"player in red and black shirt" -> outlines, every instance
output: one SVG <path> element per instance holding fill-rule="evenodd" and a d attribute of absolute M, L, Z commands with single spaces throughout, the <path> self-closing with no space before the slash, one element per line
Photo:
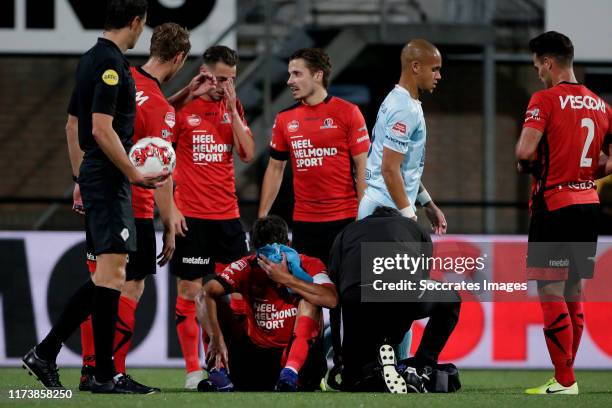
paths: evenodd
<path fill-rule="evenodd" d="M 325 372 L 326 364 L 319 342 L 321 307 L 336 307 L 338 296 L 334 285 L 329 278 L 325 267 L 321 261 L 315 258 L 299 254 L 299 263 L 312 282 L 300 279 L 289 272 L 287 257 L 283 255 L 283 262 L 275 263 L 260 254 L 248 256 L 236 261 L 207 281 L 197 301 L 203 327 L 211 338 L 206 359 L 209 367 L 227 367 L 236 390 L 243 391 L 270 391 L 274 389 L 282 391 L 295 391 L 298 377 L 302 389 L 315 389 Z M 218 314 L 218 308 L 223 306 L 221 299 L 225 294 L 239 292 L 246 303 L 247 330 L 245 339 L 237 340 L 234 335 L 227 344 L 219 323 L 224 323 Z M 288 245 L 288 228 L 284 220 L 276 216 L 260 218 L 254 223 L 251 235 L 253 246 L 257 249 L 274 244 Z"/>
<path fill-rule="evenodd" d="M 178 295 L 176 301 L 177 332 L 185 360 L 187 375 L 185 388 L 195 389 L 203 374 L 198 358 L 199 342 L 199 328 L 196 318 L 195 297 L 201 289 L 203 277 L 214 273 L 216 263 L 227 264 L 246 255 L 248 251 L 246 237 L 241 223 L 235 188 L 234 163 L 234 150 L 242 161 L 249 162 L 254 156 L 254 140 L 245 120 L 243 108 L 236 96 L 234 85 L 238 55 L 234 50 L 224 46 L 212 46 L 204 52 L 202 71 L 187 87 L 172 98 L 172 102 L 177 109 L 176 147 L 177 165 L 174 173 L 176 206 L 182 215 L 187 231 L 184 237 L 177 237 L 175 255 L 171 263 L 171 272 L 178 277 Z M 217 84 L 199 95 L 198 79 L 207 80 L 206 75 Z"/>
<path fill-rule="evenodd" d="M 569 38 L 562 34 L 550 31 L 532 39 L 529 44 L 535 69 L 547 89 L 535 93 L 529 102 L 520 139 L 516 148 L 519 170 L 533 174 L 533 185 L 530 206 L 529 246 L 527 261 L 527 278 L 538 281 L 538 288 L 544 319 L 546 344 L 555 369 L 555 376 L 544 385 L 526 390 L 527 394 L 578 394 L 578 386 L 575 379 L 573 367 L 582 332 L 584 321 L 580 295 L 582 279 L 592 279 L 598 234 L 599 201 L 594 180 L 612 172 L 610 141 L 612 134 L 612 110 L 602 99 L 576 80 L 573 70 L 573 46 Z"/>
<path fill-rule="evenodd" d="M 174 208 L 172 183 L 168 182 L 163 186 L 155 190 L 132 186 L 132 206 L 136 228 L 136 251 L 130 254 L 129 261 L 126 267 L 126 282 L 122 289 L 119 304 L 114 349 L 114 361 L 117 372 L 125 374 L 125 360 L 133 338 L 135 323 L 135 312 L 138 302 L 144 291 L 144 280 L 148 274 L 156 274 L 156 257 L 160 266 L 165 265 L 173 255 L 175 244 L 175 233 L 182 234 L 182 229 Z M 190 49 L 189 32 L 175 23 L 166 23 L 155 28 L 151 41 L 151 51 L 149 60 L 142 67 L 130 67 L 136 90 L 136 116 L 134 124 L 133 144 L 145 137 L 158 137 L 174 142 L 175 122 L 175 111 L 163 95 L 160 85 L 174 76 L 181 68 Z M 79 389 L 83 391 L 90 389 L 95 359 L 91 321 L 89 317 L 81 326 L 83 362 L 82 374 Z M 154 225 L 154 204 L 157 203 L 164 226 L 164 245 L 160 256 L 156 256 L 156 241 Z M 91 237 L 87 234 L 88 249 L 87 260 L 91 274 L 95 273 L 96 265 L 96 258 L 90 245 Z M 147 387 L 134 381 L 136 386 L 154 391 L 152 387 Z"/>
<path fill-rule="evenodd" d="M 329 58 L 321 49 L 301 49 L 292 55 L 288 64 L 289 78 L 287 83 L 297 104 L 279 113 L 276 118 L 272 133 L 269 164 L 264 175 L 258 217 L 267 215 L 279 191 L 286 162 L 291 158 L 295 199 L 292 245 L 298 252 L 321 259 L 327 264 L 329 250 L 337 233 L 356 218 L 358 203 L 365 188 L 365 169 L 370 142 L 364 119 L 357 105 L 327 94 L 327 89 L 331 66 Z"/>

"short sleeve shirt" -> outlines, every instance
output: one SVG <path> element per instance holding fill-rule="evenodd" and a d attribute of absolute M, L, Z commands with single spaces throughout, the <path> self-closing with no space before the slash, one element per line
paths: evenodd
<path fill-rule="evenodd" d="M 272 133 L 270 156 L 278 160 L 287 160 L 290 156 L 292 165 L 295 198 L 294 221 L 323 222 L 355 217 L 357 213 L 357 196 L 352 168 L 352 157 L 367 152 L 370 146 L 368 131 L 362 114 L 356 105 L 333 96 L 329 96 L 322 102 L 313 106 L 297 104 L 279 113 L 276 118 Z"/>
<path fill-rule="evenodd" d="M 77 69 L 75 86 L 68 109 L 68 113 L 78 118 L 79 145 L 84 152 L 84 160 L 92 159 L 109 160 L 98 145 L 92 133 L 92 113 L 100 113 L 113 116 L 113 128 L 127 151 L 131 145 L 136 111 L 135 100 L 135 88 L 128 61 L 118 47 L 111 41 L 100 37 L 97 43 L 81 57 Z"/>

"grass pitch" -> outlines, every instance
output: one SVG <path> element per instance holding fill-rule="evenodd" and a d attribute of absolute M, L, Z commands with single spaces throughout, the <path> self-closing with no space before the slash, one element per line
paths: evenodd
<path fill-rule="evenodd" d="M 460 374 L 463 387 L 457 394 L 413 394 L 403 395 L 352 393 L 236 393 L 214 394 L 192 392 L 183 390 L 184 371 L 180 369 L 131 369 L 130 374 L 138 381 L 162 388 L 163 393 L 143 396 L 94 395 L 77 391 L 79 369 L 60 369 L 62 383 L 73 390 L 71 399 L 10 399 L 10 390 L 41 389 L 40 385 L 22 369 L 12 368 L 0 368 L 0 406 L 48 407 L 76 407 L 99 408 L 124 407 L 181 407 L 231 408 L 254 407 L 258 408 L 279 407 L 330 407 L 334 408 L 349 407 L 406 407 L 410 406 L 441 407 L 465 406 L 470 407 L 503 407 L 514 406 L 522 408 L 531 407 L 612 407 L 612 371 L 578 371 L 577 376 L 581 394 L 577 396 L 552 395 L 530 396 L 521 394 L 524 388 L 542 384 L 552 375 L 552 371 L 480 370 L 462 370 Z M 252 375 L 257 375 L 255 368 Z"/>

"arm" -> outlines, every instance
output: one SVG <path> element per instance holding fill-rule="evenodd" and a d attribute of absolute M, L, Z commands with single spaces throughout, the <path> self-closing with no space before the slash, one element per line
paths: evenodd
<path fill-rule="evenodd" d="M 168 102 L 178 110 L 180 109 L 196 98 L 201 96 L 208 92 L 212 88 L 216 86 L 216 78 L 207 71 L 201 69 L 199 73 L 191 80 L 189 84 L 173 95 L 167 98 Z"/>
<path fill-rule="evenodd" d="M 237 107 L 237 99 L 233 79 L 229 78 L 223 85 L 225 91 L 227 107 L 231 115 L 231 122 L 233 133 L 233 140 L 237 150 L 240 160 L 247 163 L 253 160 L 255 149 L 255 144 L 252 136 L 243 122 L 243 119 Z"/>
<path fill-rule="evenodd" d="M 84 153 L 80 148 L 78 137 L 78 119 L 76 116 L 69 114 L 68 117 L 65 129 L 67 140 L 69 156 L 73 176 L 78 177 Z M 73 193 L 73 205 L 72 209 L 80 215 L 85 215 L 80 190 L 78 183 L 75 183 Z"/>
<path fill-rule="evenodd" d="M 517 168 L 520 173 L 537 173 L 537 164 L 534 164 L 535 156 L 538 146 L 543 134 L 541 131 L 530 127 L 524 127 L 516 147 L 515 152 L 517 160 Z"/>
<path fill-rule="evenodd" d="M 603 178 L 607 176 L 612 173 L 612 143 L 609 143 L 602 148 L 602 152 L 600 155 L 598 166 L 596 171 L 593 178 L 598 179 Z"/>
<path fill-rule="evenodd" d="M 433 201 L 431 197 L 425 187 L 421 181 L 419 188 L 418 194 L 416 200 L 417 204 L 418 204 L 424 208 L 427 216 L 431 223 L 434 233 L 441 235 L 446 233 L 447 227 L 447 223 L 445 217 L 443 213 L 436 205 Z"/>
<path fill-rule="evenodd" d="M 295 277 L 288 269 L 285 255 L 283 253 L 283 259 L 281 263 L 276 263 L 272 262 L 262 255 L 258 259 L 258 264 L 267 274 L 270 279 L 280 284 L 289 288 L 304 299 L 313 305 L 331 308 L 335 308 L 338 303 L 338 295 L 334 286 L 332 285 L 319 284 L 307 282 Z"/>
<path fill-rule="evenodd" d="M 411 211 L 410 203 L 404 188 L 404 182 L 400 170 L 401 164 L 404 158 L 404 154 L 395 151 L 384 146 L 381 171 L 387 188 L 397 208 L 405 215 L 416 220 L 416 216 L 412 210 Z"/>
<path fill-rule="evenodd" d="M 362 198 L 366 187 L 365 176 L 365 172 L 367 164 L 367 153 L 362 153 L 351 157 L 355 166 L 355 174 L 356 186 L 358 198 L 358 203 Z"/>
<path fill-rule="evenodd" d="M 161 219 L 164 225 L 163 240 L 163 247 L 161 253 L 157 256 L 159 266 L 164 266 L 172 257 L 175 250 L 175 235 L 181 230 L 179 221 L 175 211 L 173 197 L 173 184 L 171 179 L 169 176 L 169 180 L 161 187 L 155 190 L 154 195 L 156 203 L 159 209 Z"/>
<path fill-rule="evenodd" d="M 258 213 L 259 218 L 266 216 L 270 210 L 275 199 L 280 189 L 286 164 L 286 161 L 277 160 L 270 157 L 269 162 L 264 177 L 262 185 L 260 203 Z"/>
<path fill-rule="evenodd" d="M 210 341 L 206 360 L 208 368 L 217 367 L 228 367 L 228 352 L 219 323 L 217 313 L 217 302 L 226 292 L 222 284 L 214 278 L 205 284 L 196 299 L 198 317 L 201 323 L 203 330 L 208 334 Z"/>
<path fill-rule="evenodd" d="M 78 118 L 75 116 L 69 114 L 65 128 L 67 140 L 69 156 L 70 161 L 73 175 L 78 177 L 80 169 L 81 164 L 83 159 L 83 152 L 80 147 L 78 137 Z"/>

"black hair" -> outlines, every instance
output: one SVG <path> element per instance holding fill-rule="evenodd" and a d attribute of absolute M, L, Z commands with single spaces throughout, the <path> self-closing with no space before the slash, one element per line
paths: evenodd
<path fill-rule="evenodd" d="M 148 4 L 147 0 L 109 0 L 107 7 L 106 18 L 104 26 L 105 30 L 112 30 L 121 29 L 130 25 L 130 24 L 135 17 L 144 18 L 147 12 Z"/>
<path fill-rule="evenodd" d="M 574 48 L 572 42 L 567 36 L 555 31 L 547 31 L 530 40 L 529 45 L 529 50 L 539 58 L 544 57 L 550 57 L 555 59 L 561 66 L 571 66 L 574 58 Z"/>
<path fill-rule="evenodd" d="M 374 211 L 373 210 L 372 216 L 377 217 L 401 217 L 402 215 L 400 211 L 394 208 L 386 206 L 377 206 Z"/>
<path fill-rule="evenodd" d="M 208 67 L 218 62 L 222 62 L 228 66 L 233 67 L 237 65 L 239 58 L 237 52 L 229 47 L 220 45 L 215 45 L 217 46 L 212 46 L 205 50 L 203 57 L 203 61 Z"/>
<path fill-rule="evenodd" d="M 284 219 L 275 215 L 271 215 L 257 219 L 254 223 L 251 232 L 251 241 L 255 250 L 269 244 L 277 243 L 285 245 L 289 243 L 288 234 L 288 226 Z"/>
<path fill-rule="evenodd" d="M 291 55 L 290 60 L 303 59 L 310 73 L 313 74 L 318 71 L 323 71 L 323 76 L 322 83 L 323 87 L 327 89 L 329 82 L 329 77 L 331 73 L 332 65 L 328 54 L 320 48 L 303 48 L 295 52 Z"/>

